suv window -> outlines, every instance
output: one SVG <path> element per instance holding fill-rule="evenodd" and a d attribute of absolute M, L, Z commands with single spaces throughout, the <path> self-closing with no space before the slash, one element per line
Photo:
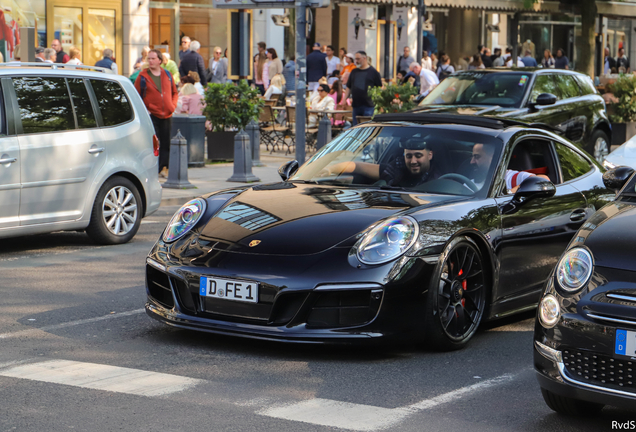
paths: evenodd
<path fill-rule="evenodd" d="M 570 148 L 560 143 L 555 143 L 556 150 L 559 158 L 564 183 L 565 182 L 575 179 L 587 173 L 591 170 L 591 165 L 586 159 Z"/>
<path fill-rule="evenodd" d="M 90 81 L 98 103 L 103 121 L 104 126 L 115 126 L 129 121 L 133 119 L 133 110 L 127 97 L 119 83 L 112 81 L 92 79 Z"/>
<path fill-rule="evenodd" d="M 592 80 L 589 76 L 585 75 L 576 75 L 575 78 L 579 85 L 581 89 L 583 95 L 593 94 L 597 94 L 597 91 Z"/>
<path fill-rule="evenodd" d="M 557 87 L 559 90 L 563 99 L 578 97 L 581 95 L 580 89 L 574 78 L 568 75 L 561 74 L 557 74 L 555 77 Z"/>
<path fill-rule="evenodd" d="M 536 76 L 532 90 L 530 96 L 530 103 L 535 103 L 537 98 L 540 94 L 547 93 L 557 96 L 557 99 L 561 99 L 559 92 L 557 91 L 556 84 L 553 78 L 553 74 L 540 74 Z"/>
<path fill-rule="evenodd" d="M 68 78 L 68 83 L 72 98 L 73 103 L 75 110 L 78 126 L 80 129 L 93 128 L 97 126 L 96 120 L 90 98 L 83 79 L 73 78 Z"/>
<path fill-rule="evenodd" d="M 13 80 L 22 122 L 23 133 L 27 134 L 69 130 L 75 130 L 75 120 L 65 78 L 59 77 L 46 78 L 40 77 L 20 77 Z"/>

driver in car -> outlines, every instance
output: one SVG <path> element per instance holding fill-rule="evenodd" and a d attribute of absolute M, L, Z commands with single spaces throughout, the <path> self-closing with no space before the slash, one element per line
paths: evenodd
<path fill-rule="evenodd" d="M 472 155 L 470 163 L 473 168 L 473 176 L 470 180 L 480 189 L 483 187 L 486 181 L 488 172 L 494 153 L 494 147 L 491 145 L 485 145 L 477 142 L 473 147 Z M 525 179 L 536 175 L 523 171 L 518 171 L 507 169 L 505 175 L 506 187 L 509 194 L 514 194 Z M 548 176 L 542 175 L 537 176 L 549 180 Z"/>
<path fill-rule="evenodd" d="M 421 138 L 411 138 L 399 144 L 403 151 L 403 156 L 397 157 L 389 163 L 375 164 L 363 162 L 343 162 L 327 167 L 328 175 L 337 175 L 351 173 L 364 175 L 373 181 L 384 180 L 387 185 L 408 188 L 414 187 L 426 182 L 439 178 L 441 174 L 433 162 L 433 152 Z"/>

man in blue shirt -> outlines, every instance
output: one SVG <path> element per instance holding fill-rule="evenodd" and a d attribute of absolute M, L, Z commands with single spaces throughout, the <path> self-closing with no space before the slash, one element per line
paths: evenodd
<path fill-rule="evenodd" d="M 309 54 L 306 59 L 307 73 L 308 90 L 313 92 L 318 88 L 320 78 L 327 76 L 327 69 L 326 54 L 322 53 L 320 50 L 321 45 L 318 43 L 314 43 L 312 53 Z"/>
<path fill-rule="evenodd" d="M 538 64 L 536 60 L 532 56 L 532 52 L 529 50 L 525 50 L 525 55 L 521 60 L 523 63 L 525 67 L 538 67 Z"/>
<path fill-rule="evenodd" d="M 564 55 L 564 53 L 563 49 L 558 49 L 557 51 L 557 55 L 555 59 L 555 69 L 569 69 L 569 62 L 568 58 Z"/>

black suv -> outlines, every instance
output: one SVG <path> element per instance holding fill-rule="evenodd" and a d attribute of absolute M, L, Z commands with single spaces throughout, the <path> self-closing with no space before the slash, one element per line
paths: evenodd
<path fill-rule="evenodd" d="M 526 68 L 512 68 L 510 69 L 486 69 L 459 72 L 445 79 L 421 102 L 416 110 L 437 113 L 448 112 L 478 115 L 519 120 L 526 123 L 543 123 L 553 126 L 561 135 L 577 144 L 601 162 L 608 153 L 611 136 L 611 129 L 603 99 L 597 92 L 591 80 L 587 75 L 565 70 Z"/>

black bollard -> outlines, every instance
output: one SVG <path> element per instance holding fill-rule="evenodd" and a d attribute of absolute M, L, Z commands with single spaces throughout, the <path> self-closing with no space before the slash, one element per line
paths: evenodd
<path fill-rule="evenodd" d="M 259 124 L 253 119 L 246 127 L 247 134 L 249 135 L 249 139 L 251 147 L 252 159 L 252 166 L 265 166 L 260 160 L 260 131 Z"/>
<path fill-rule="evenodd" d="M 319 150 L 332 140 L 331 122 L 327 115 L 323 115 L 319 123 L 318 133 L 316 145 L 316 150 Z"/>
<path fill-rule="evenodd" d="M 242 130 L 234 137 L 234 171 L 232 176 L 226 181 L 233 182 L 247 183 L 254 182 L 258 182 L 261 180 L 252 173 L 252 162 L 249 136 Z"/>
<path fill-rule="evenodd" d="M 188 161 L 187 142 L 178 129 L 176 136 L 171 139 L 170 148 L 169 173 L 167 181 L 161 185 L 163 188 L 184 189 L 197 188 L 188 181 Z"/>

